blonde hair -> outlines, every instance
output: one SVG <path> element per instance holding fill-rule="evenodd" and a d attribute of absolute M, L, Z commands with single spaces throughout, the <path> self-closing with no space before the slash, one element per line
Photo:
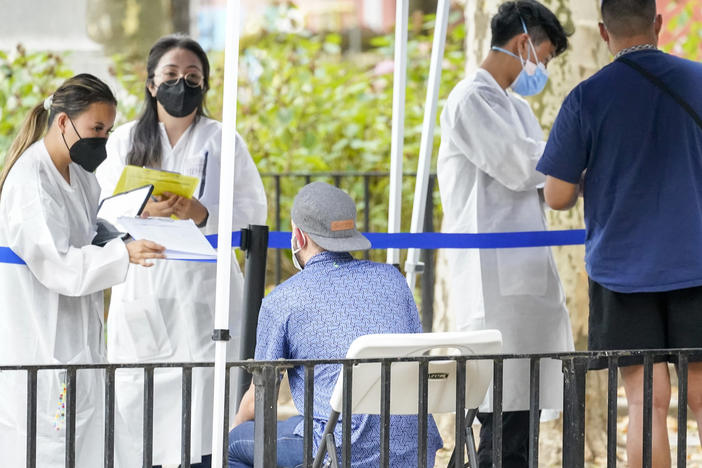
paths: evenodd
<path fill-rule="evenodd" d="M 7 154 L 4 167 L 0 175 L 0 195 L 9 172 L 22 154 L 33 144 L 41 138 L 53 121 L 56 115 L 62 112 L 73 118 L 85 111 L 92 104 L 98 102 L 107 102 L 116 105 L 117 101 L 110 89 L 103 81 L 90 74 L 79 74 L 65 81 L 50 98 L 34 107 L 24 121 Z"/>

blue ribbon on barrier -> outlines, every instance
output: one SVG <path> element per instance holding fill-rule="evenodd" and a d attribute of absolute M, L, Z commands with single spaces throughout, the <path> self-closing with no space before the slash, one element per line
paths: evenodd
<path fill-rule="evenodd" d="M 373 249 L 387 249 L 391 248 L 406 249 L 412 248 L 423 249 L 489 249 L 579 245 L 585 242 L 585 230 L 555 230 L 553 231 L 515 232 L 501 233 L 483 233 L 479 234 L 459 233 L 363 233 L 371 242 Z M 269 248 L 280 249 L 290 248 L 290 232 L 276 232 L 269 232 Z M 9 247 L 0 247 L 0 263 L 25 264 Z M 241 247 L 241 231 L 232 232 L 232 247 Z M 217 235 L 211 235 L 206 238 L 216 249 L 218 244 Z"/>
<path fill-rule="evenodd" d="M 23 265 L 26 263 L 18 256 L 8 247 L 0 247 L 0 263 L 16 264 Z"/>
<path fill-rule="evenodd" d="M 425 249 L 486 249 L 578 245 L 583 244 L 585 240 L 585 230 L 567 230 L 557 231 L 548 231 L 520 232 L 474 234 L 464 233 L 363 233 L 371 241 L 372 249 L 387 249 L 391 248 L 406 249 L 412 248 Z M 279 249 L 290 248 L 291 232 L 270 232 L 269 237 L 269 247 Z"/>

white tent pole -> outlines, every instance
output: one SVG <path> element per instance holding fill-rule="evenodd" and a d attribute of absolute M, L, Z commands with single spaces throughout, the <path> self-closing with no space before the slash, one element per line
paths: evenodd
<path fill-rule="evenodd" d="M 411 233 L 417 233 L 422 231 L 426 206 L 428 183 L 430 174 L 437 106 L 441 74 L 441 67 L 444 55 L 444 48 L 446 39 L 450 0 L 438 0 L 429 77 L 421 139 L 419 157 L 411 223 Z M 419 261 L 419 249 L 409 249 L 405 267 L 408 284 L 413 291 L 415 285 L 417 272 L 421 270 L 422 266 Z"/>
<path fill-rule="evenodd" d="M 239 49 L 239 30 L 240 4 L 239 0 L 227 0 L 226 15 L 226 33 L 223 102 L 221 171 L 220 176 L 220 198 L 219 209 L 215 317 L 214 330 L 229 330 L 230 295 L 230 281 L 232 256 L 231 247 L 233 222 L 232 218 L 233 206 L 233 194 L 235 167 L 235 142 Z M 217 341 L 215 345 L 213 423 L 212 442 L 212 466 L 221 468 L 224 444 L 222 435 L 225 403 L 225 385 L 227 350 L 227 341 Z"/>
<path fill-rule="evenodd" d="M 409 0 L 397 0 L 396 7 L 393 92 L 392 128 L 389 196 L 388 233 L 401 233 L 402 184 L 403 174 L 403 154 L 407 65 L 407 47 Z M 400 266 L 400 249 L 387 249 L 387 263 Z"/>

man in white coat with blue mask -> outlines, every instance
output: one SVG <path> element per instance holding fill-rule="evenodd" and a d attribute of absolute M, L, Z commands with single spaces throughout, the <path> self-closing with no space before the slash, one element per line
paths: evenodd
<path fill-rule="evenodd" d="M 566 51 L 568 44 L 567 35 L 555 15 L 540 3 L 530 0 L 504 2 L 491 22 L 492 36 L 491 51 L 475 74 L 457 84 L 450 94 L 441 116 L 441 143 L 438 160 L 438 178 L 444 212 L 444 231 L 458 233 L 484 233 L 546 230 L 546 222 L 539 190 L 545 178 L 534 169 L 545 147 L 543 131 L 526 101 L 516 95 L 528 96 L 540 93 L 546 85 L 548 61 Z M 573 350 L 572 334 L 564 296 L 552 254 L 548 247 L 510 249 L 460 250 L 450 253 L 452 280 L 450 301 L 458 330 L 499 329 L 503 335 L 505 353 L 552 353 Z M 528 465 L 529 397 L 529 361 L 507 360 L 504 367 L 503 422 L 503 467 L 523 467 Z M 540 372 L 540 410 L 558 410 L 562 408 L 562 377 L 560 361 L 542 360 Z M 492 391 L 477 416 L 482 423 L 478 456 L 480 468 L 492 466 Z"/>

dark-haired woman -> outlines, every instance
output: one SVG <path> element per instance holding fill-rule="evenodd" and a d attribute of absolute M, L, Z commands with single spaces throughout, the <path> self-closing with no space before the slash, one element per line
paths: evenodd
<path fill-rule="evenodd" d="M 192 219 L 206 235 L 217 231 L 222 124 L 205 116 L 204 97 L 209 87 L 209 61 L 198 43 L 184 36 L 176 35 L 162 38 L 152 48 L 148 56 L 144 111 L 140 118 L 117 129 L 108 140 L 108 163 L 97 173 L 105 195 L 111 194 L 125 164 L 157 168 L 198 177 L 200 182 L 192 199 L 166 195 L 146 208 L 152 216 L 176 216 L 182 219 Z M 211 338 L 214 316 L 216 264 L 185 262 L 159 262 L 150 272 L 132 271 L 123 285 L 113 288 L 108 321 L 108 358 L 117 362 L 149 361 L 213 361 L 214 344 Z M 155 465 L 180 463 L 181 429 L 181 371 L 162 369 L 155 372 L 154 431 L 153 460 Z M 235 229 L 266 222 L 266 200 L 260 176 L 242 140 L 237 134 L 233 216 Z M 191 463 L 209 466 L 211 451 L 213 375 L 211 370 L 195 369 L 193 373 Z M 117 450 L 133 456 L 133 462 L 126 466 L 140 466 L 141 458 L 143 395 L 142 372 L 117 374 L 117 409 L 127 421 L 131 434 L 128 441 L 116 445 Z M 237 338 L 243 280 L 237 262 L 232 262 L 232 307 L 230 318 L 232 336 Z M 237 342 L 231 341 L 229 358 L 236 358 Z"/>
<path fill-rule="evenodd" d="M 25 264 L 0 263 L 0 364 L 87 364 L 105 362 L 103 331 L 103 290 L 123 281 L 127 274 L 129 261 L 148 266 L 149 259 L 161 258 L 163 248 L 147 241 L 138 241 L 126 244 L 120 239 L 111 240 L 102 248 L 90 244 L 95 235 L 99 186 L 93 172 L 105 158 L 105 144 L 116 114 L 116 100 L 108 87 L 93 75 L 82 74 L 69 79 L 51 96 L 32 110 L 10 150 L 0 180 L 0 245 L 9 246 Z M 66 371 L 40 371 L 38 375 L 38 392 L 36 430 L 37 466 L 64 466 L 66 429 Z M 77 380 L 75 432 L 77 466 L 98 466 L 102 464 L 103 419 L 103 379 L 100 371 L 79 371 Z M 0 371 L 0 465 L 10 467 L 24 466 L 26 438 L 26 373 Z"/>

